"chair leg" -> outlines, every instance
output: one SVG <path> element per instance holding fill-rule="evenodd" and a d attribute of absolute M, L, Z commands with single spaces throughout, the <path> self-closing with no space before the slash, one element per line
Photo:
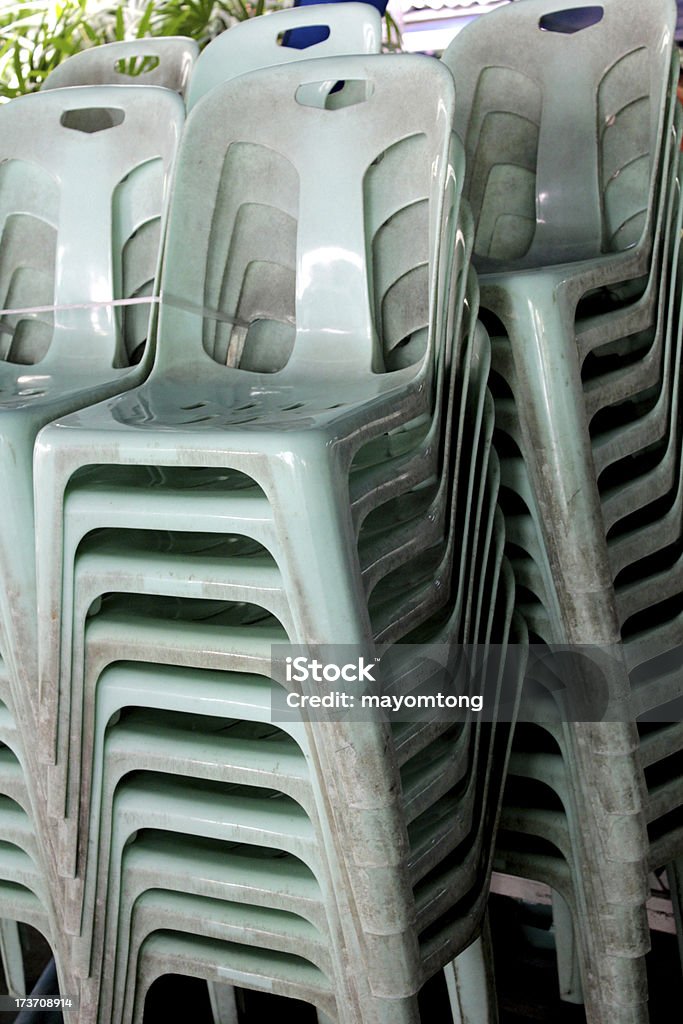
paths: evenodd
<path fill-rule="evenodd" d="M 584 1002 L 580 970 L 580 951 L 578 947 L 577 936 L 569 906 L 560 894 L 553 890 L 552 896 L 553 921 L 559 982 L 559 992 L 561 1000 L 569 1003 L 580 1004 Z"/>
<path fill-rule="evenodd" d="M 228 984 L 219 984 L 207 980 L 207 985 L 214 1024 L 239 1024 L 238 998 L 235 988 Z"/>
<path fill-rule="evenodd" d="M 26 996 L 26 989 L 22 951 L 18 922 L 7 919 L 0 919 L 0 953 L 8 993 L 13 996 Z"/>
<path fill-rule="evenodd" d="M 683 967 L 683 858 L 679 858 L 667 865 L 667 876 L 674 916 L 680 961 Z"/>
<path fill-rule="evenodd" d="M 443 969 L 448 989 L 449 999 L 454 1024 L 498 1024 L 498 1018 L 493 966 L 488 929 L 486 925 L 482 936 L 473 943 Z"/>

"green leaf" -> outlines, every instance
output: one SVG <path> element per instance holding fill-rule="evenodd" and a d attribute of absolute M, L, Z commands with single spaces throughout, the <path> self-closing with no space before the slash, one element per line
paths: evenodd
<path fill-rule="evenodd" d="M 137 37 L 141 38 L 148 33 L 151 22 L 152 14 L 154 10 L 154 2 L 152 0 L 147 5 L 140 20 L 137 31 Z"/>
<path fill-rule="evenodd" d="M 99 42 L 99 38 L 93 27 L 86 21 L 84 21 L 82 27 L 87 37 L 93 44 L 97 44 Z"/>
<path fill-rule="evenodd" d="M 26 84 L 23 71 L 21 57 L 21 51 L 18 45 L 16 46 L 13 52 L 13 68 L 19 84 L 19 89 L 22 93 L 26 91 Z"/>
<path fill-rule="evenodd" d="M 386 10 L 384 17 L 386 28 L 387 48 L 391 50 L 400 50 L 402 47 L 402 38 L 399 26 L 389 11 Z"/>
<path fill-rule="evenodd" d="M 117 41 L 123 41 L 125 36 L 125 32 L 123 12 L 122 6 L 117 6 L 115 13 L 115 37 Z"/>

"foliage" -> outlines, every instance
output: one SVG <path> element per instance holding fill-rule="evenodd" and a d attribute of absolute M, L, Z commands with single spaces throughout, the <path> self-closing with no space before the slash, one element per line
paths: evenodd
<path fill-rule="evenodd" d="M 153 6 L 149 35 L 187 35 L 197 40 L 203 46 L 216 35 L 235 22 L 262 15 L 265 11 L 291 5 L 283 0 L 256 0 L 252 3 L 247 0 L 163 0 Z"/>
<path fill-rule="evenodd" d="M 387 10 L 384 15 L 384 37 L 386 41 L 385 45 L 385 49 L 390 52 L 399 52 L 402 47 L 401 32 L 399 26 L 389 11 Z"/>
<path fill-rule="evenodd" d="M 86 46 L 100 41 L 95 23 L 87 20 L 87 0 L 68 0 L 63 4 L 48 4 L 35 0 L 25 0 L 17 4 L 5 4 L 0 11 L 0 95 L 8 97 L 35 90 L 47 74 L 62 60 Z"/>

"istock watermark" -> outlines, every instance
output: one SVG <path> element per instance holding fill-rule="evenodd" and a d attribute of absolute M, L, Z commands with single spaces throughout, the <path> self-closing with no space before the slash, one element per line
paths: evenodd
<path fill-rule="evenodd" d="M 480 659 L 483 649 L 474 651 L 441 644 L 437 645 L 387 645 L 369 653 L 350 646 L 322 646 L 312 650 L 304 647 L 280 645 L 271 648 L 272 721 L 280 722 L 304 719 L 309 721 L 362 720 L 384 716 L 393 721 L 436 720 L 463 721 L 472 716 L 486 716 L 489 707 L 494 720 L 507 702 L 505 714 L 512 721 L 518 703 L 519 679 L 511 669 L 511 659 L 501 660 L 504 649 L 487 648 L 485 659 Z"/>
<path fill-rule="evenodd" d="M 629 650 L 629 659 L 638 669 L 628 669 L 622 647 L 521 645 L 488 646 L 445 644 L 408 645 L 396 644 L 369 650 L 349 645 L 278 645 L 271 648 L 271 721 L 361 721 L 382 716 L 391 721 L 506 722 L 522 721 L 539 723 L 632 721 L 634 716 L 649 719 L 664 722 L 683 721 L 683 697 L 657 703 L 664 679 L 679 678 L 678 692 L 683 693 L 683 648 L 662 651 L 653 649 Z"/>
<path fill-rule="evenodd" d="M 346 683 L 357 682 L 365 682 L 372 683 L 376 681 L 374 673 L 379 659 L 373 658 L 370 663 L 366 663 L 365 658 L 361 656 L 356 661 L 340 665 L 330 662 L 322 662 L 303 655 L 295 656 L 285 656 L 285 677 L 287 682 L 302 683 L 310 681 L 332 683 L 342 681 Z"/>

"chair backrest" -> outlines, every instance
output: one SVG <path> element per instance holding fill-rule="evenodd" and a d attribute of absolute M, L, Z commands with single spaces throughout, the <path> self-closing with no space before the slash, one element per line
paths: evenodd
<path fill-rule="evenodd" d="M 293 29 L 287 32 L 284 38 L 285 45 L 300 49 L 306 49 L 326 38 L 326 29 L 322 26 L 306 26 L 301 28 Z M 293 8 L 314 6 L 331 2 L 336 2 L 336 0 L 294 0 Z M 375 8 L 382 18 L 385 14 L 388 0 L 363 0 L 363 2 Z"/>
<path fill-rule="evenodd" d="M 646 237 L 657 186 L 657 174 L 670 81 L 675 15 L 674 0 L 602 0 L 598 4 L 579 0 L 526 0 L 505 6 L 467 26 L 452 42 L 442 57 L 454 76 L 458 101 L 454 126 L 465 143 L 468 161 L 467 191 L 478 223 L 474 253 L 495 260 L 521 260 L 533 264 L 582 259 L 630 248 Z"/>
<path fill-rule="evenodd" d="M 181 99 L 168 90 L 150 87 L 93 86 L 50 91 L 20 97 L 0 109 L 0 339 L 11 338 L 2 351 L 6 361 L 56 367 L 66 362 L 97 371 L 128 365 L 136 341 L 125 343 L 126 326 L 120 309 L 107 305 L 87 309 L 74 307 L 131 298 L 149 293 L 158 265 L 161 214 L 170 171 L 185 117 Z M 42 305 L 58 307 L 51 313 L 1 313 L 5 310 L 32 309 Z"/>
<path fill-rule="evenodd" d="M 86 85 L 152 85 L 170 89 L 184 96 L 191 76 L 193 66 L 199 52 L 198 43 L 187 37 L 161 37 L 118 42 L 91 47 L 76 54 L 59 64 L 47 77 L 42 86 L 43 91 L 62 87 Z"/>
<path fill-rule="evenodd" d="M 377 10 L 365 3 L 345 2 L 289 9 L 241 22 L 215 38 L 203 51 L 196 64 L 188 92 L 187 105 L 189 110 L 209 91 L 217 85 L 250 71 L 303 59 L 367 53 L 379 53 L 381 46 L 381 20 Z M 327 37 L 303 50 L 283 44 L 283 38 L 287 32 L 300 27 L 319 27 L 327 32 Z"/>
<path fill-rule="evenodd" d="M 185 365 L 191 350 L 225 364 L 225 347 L 216 355 L 216 325 L 242 328 L 271 319 L 289 324 L 292 335 L 288 364 L 308 373 L 366 372 L 384 368 L 373 293 L 373 263 L 385 252 L 396 268 L 383 288 L 411 269 L 396 258 L 391 228 L 404 217 L 411 232 L 397 235 L 416 250 L 415 264 L 427 264 L 441 228 L 443 194 L 453 173 L 451 119 L 455 103 L 451 77 L 440 64 L 426 57 L 373 55 L 303 61 L 253 73 L 216 88 L 190 113 L 181 145 L 170 211 L 162 286 L 157 365 Z M 309 102 L 319 83 L 343 83 L 343 88 L 328 95 L 332 110 Z M 428 294 L 436 274 L 432 266 L 424 282 Z M 254 294 L 246 309 L 242 306 L 253 278 Z M 418 206 L 423 214 L 418 224 L 412 216 Z M 424 246 L 415 235 L 421 228 L 427 241 Z"/>

